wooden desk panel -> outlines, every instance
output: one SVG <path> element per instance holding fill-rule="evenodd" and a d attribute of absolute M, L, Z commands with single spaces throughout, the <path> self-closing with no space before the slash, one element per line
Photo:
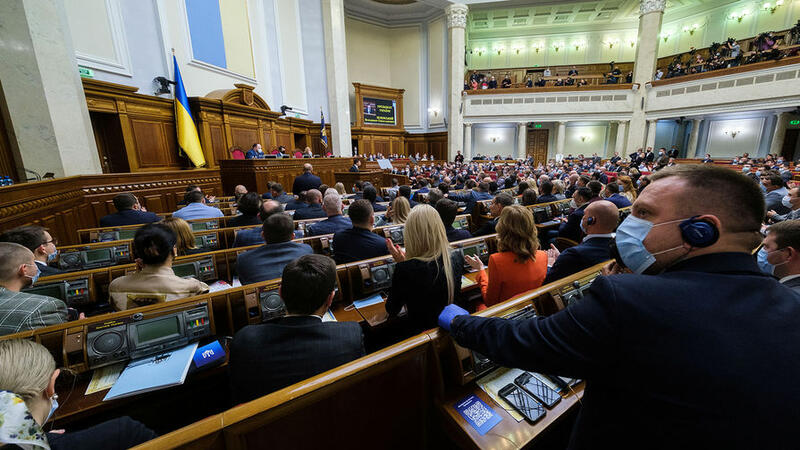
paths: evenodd
<path fill-rule="evenodd" d="M 221 181 L 223 193 L 232 194 L 236 185 L 243 184 L 250 190 L 254 190 L 260 193 L 268 192 L 267 181 L 278 181 L 287 192 L 291 192 L 292 186 L 295 178 L 303 173 L 303 164 L 310 163 L 313 167 L 313 173 L 321 178 L 322 182 L 331 187 L 336 183 L 334 172 L 347 171 L 352 164 L 352 158 L 314 158 L 310 159 L 284 158 L 278 159 L 224 160 L 219 160 Z"/>

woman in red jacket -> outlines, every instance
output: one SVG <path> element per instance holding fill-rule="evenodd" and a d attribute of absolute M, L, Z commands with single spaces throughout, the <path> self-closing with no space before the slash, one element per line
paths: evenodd
<path fill-rule="evenodd" d="M 480 285 L 485 306 L 480 305 L 478 309 L 494 305 L 524 292 L 540 287 L 547 273 L 547 253 L 538 249 L 539 244 L 533 215 L 529 209 L 518 205 L 504 207 L 496 227 L 498 243 L 498 252 L 489 257 L 488 277 L 480 258 L 473 256 L 465 256 L 466 263 L 479 272 L 477 279 Z"/>

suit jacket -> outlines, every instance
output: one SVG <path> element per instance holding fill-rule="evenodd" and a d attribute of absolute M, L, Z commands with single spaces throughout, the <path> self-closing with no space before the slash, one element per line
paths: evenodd
<path fill-rule="evenodd" d="M 310 245 L 289 241 L 280 243 L 270 244 L 239 254 L 237 258 L 237 272 L 242 285 L 250 284 L 263 281 L 281 278 L 284 267 L 290 262 L 304 255 L 314 253 Z"/>
<path fill-rule="evenodd" d="M 262 152 L 258 152 L 252 149 L 251 149 L 246 152 L 245 157 L 247 159 L 264 159 L 266 155 L 266 154 Z"/>
<path fill-rule="evenodd" d="M 359 172 L 359 170 L 358 166 L 354 164 L 354 165 L 351 166 L 349 170 L 351 172 Z"/>
<path fill-rule="evenodd" d="M 463 202 L 466 204 L 466 208 L 463 214 L 471 214 L 474 207 L 478 201 L 485 200 L 489 200 L 493 198 L 492 195 L 487 192 L 479 192 L 474 190 L 470 190 L 469 192 L 462 194 L 449 194 L 448 197 L 451 200 L 458 202 Z"/>
<path fill-rule="evenodd" d="M 655 154 L 652 152 L 646 152 L 644 158 L 645 161 L 648 162 L 653 162 L 655 158 Z"/>
<path fill-rule="evenodd" d="M 387 211 L 388 208 L 385 206 L 377 203 L 377 199 L 375 203 L 374 201 L 372 204 L 373 210 L 375 212 Z"/>
<path fill-rule="evenodd" d="M 790 288 L 795 291 L 795 292 L 800 293 L 800 277 L 796 278 L 795 278 L 785 281 L 787 282 L 781 283 L 785 286 Z"/>
<path fill-rule="evenodd" d="M 295 197 L 284 192 L 280 195 L 276 197 L 273 197 L 274 200 L 280 203 L 288 203 L 296 199 L 295 198 Z"/>
<path fill-rule="evenodd" d="M 474 236 L 481 236 L 488 235 L 496 233 L 496 227 L 498 219 L 494 217 L 494 219 L 489 220 L 479 229 L 474 233 Z"/>
<path fill-rule="evenodd" d="M 782 201 L 783 197 L 789 193 L 785 187 L 780 188 L 772 191 L 765 194 L 766 211 L 773 210 L 780 214 L 786 214 L 790 212 L 790 208 L 783 206 Z"/>
<path fill-rule="evenodd" d="M 352 224 L 350 219 L 341 215 L 337 215 L 335 216 L 331 216 L 324 220 L 308 225 L 306 232 L 306 236 L 314 236 L 334 233 L 348 229 L 352 227 Z M 336 252 L 336 248 L 334 246 L 334 252 Z"/>
<path fill-rule="evenodd" d="M 584 379 L 587 383 L 579 414 L 574 426 L 569 448 L 638 448 L 644 446 L 657 449 L 694 448 L 750 449 L 755 448 L 784 448 L 796 439 L 800 410 L 796 406 L 800 398 L 800 346 L 786 344 L 800 342 L 800 294 L 760 271 L 749 253 L 719 253 L 693 257 L 673 265 L 660 275 L 619 275 L 597 278 L 579 301 L 550 316 L 518 321 L 460 315 L 453 320 L 451 334 L 461 346 L 477 351 L 503 366 Z"/>
<path fill-rule="evenodd" d="M 583 233 L 580 227 L 585 208 L 588 204 L 588 202 L 576 209 L 567 216 L 567 221 L 559 225 L 558 236 L 570 239 L 574 241 L 579 242 Z"/>
<path fill-rule="evenodd" d="M 679 150 L 676 148 L 668 150 L 667 155 L 670 158 L 678 158 L 679 154 Z"/>
<path fill-rule="evenodd" d="M 632 205 L 631 201 L 626 197 L 618 193 L 604 199 L 610 202 L 617 206 L 618 208 L 622 208 L 627 207 Z"/>
<path fill-rule="evenodd" d="M 539 196 L 536 200 L 536 204 L 542 203 L 546 203 L 556 201 L 559 199 L 554 195 L 552 194 L 544 194 Z"/>
<path fill-rule="evenodd" d="M 318 189 L 322 183 L 320 178 L 316 176 L 311 173 L 303 173 L 295 178 L 293 184 L 292 189 L 292 193 L 295 194 L 312 189 Z"/>
<path fill-rule="evenodd" d="M 302 209 L 306 208 L 310 205 L 308 203 L 295 199 L 285 203 L 287 204 L 283 207 L 285 211 Z"/>
<path fill-rule="evenodd" d="M 254 225 L 259 225 L 263 223 L 257 215 L 248 215 L 242 214 L 231 218 L 228 220 L 226 226 L 229 227 L 238 227 Z"/>
<path fill-rule="evenodd" d="M 352 228 L 336 232 L 333 237 L 334 259 L 337 265 L 382 256 L 390 254 L 389 253 L 385 239 L 369 230 L 362 228 L 352 227 Z"/>
<path fill-rule="evenodd" d="M 238 247 L 242 247 L 259 244 L 264 244 L 264 240 L 261 234 L 262 232 L 262 228 L 253 228 L 249 229 L 239 230 L 236 234 L 233 246 L 234 248 Z"/>
<path fill-rule="evenodd" d="M 315 316 L 288 316 L 272 320 L 263 324 L 246 326 L 236 333 L 230 347 L 229 372 L 233 402 L 237 404 L 252 400 L 359 358 L 365 354 L 361 328 L 357 322 L 323 322 Z"/>
<path fill-rule="evenodd" d="M 800 219 L 800 209 L 796 209 L 798 210 L 792 210 L 789 212 L 785 214 L 773 216 L 771 219 L 774 222 L 778 222 L 786 220 L 791 220 Z"/>
<path fill-rule="evenodd" d="M 303 208 L 296 209 L 293 218 L 295 220 L 300 220 L 318 218 L 323 218 L 327 216 L 327 215 L 323 209 L 321 204 L 309 204 L 307 207 Z"/>
<path fill-rule="evenodd" d="M 120 211 L 107 215 L 101 218 L 99 222 L 99 227 L 109 227 L 142 224 L 146 224 L 161 221 L 160 217 L 153 213 L 133 209 Z"/>
<path fill-rule="evenodd" d="M 611 237 L 598 237 L 589 239 L 582 243 L 576 246 L 568 248 L 561 253 L 553 265 L 548 271 L 543 284 L 547 284 L 557 280 L 561 279 L 607 260 L 611 259 L 610 252 Z"/>
<path fill-rule="evenodd" d="M 42 277 L 59 274 L 64 272 L 39 261 L 35 261 L 37 266 L 40 271 L 40 276 Z"/>
<path fill-rule="evenodd" d="M 473 238 L 472 234 L 466 229 L 456 229 L 450 224 L 445 225 L 445 229 L 448 242 L 453 242 Z"/>

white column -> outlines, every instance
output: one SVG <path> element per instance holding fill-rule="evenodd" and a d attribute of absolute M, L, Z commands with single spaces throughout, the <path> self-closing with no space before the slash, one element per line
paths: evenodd
<path fill-rule="evenodd" d="M 526 154 L 527 122 L 519 122 L 517 128 L 517 150 L 515 155 L 515 159 L 525 158 Z"/>
<path fill-rule="evenodd" d="M 464 138 L 463 149 L 462 154 L 464 157 L 465 162 L 471 160 L 473 156 L 472 153 L 472 123 L 464 123 Z"/>
<path fill-rule="evenodd" d="M 699 155 L 696 155 L 700 126 L 703 119 L 692 119 L 692 128 L 690 134 L 687 150 L 686 157 L 689 158 L 694 158 Z"/>
<path fill-rule="evenodd" d="M 457 151 L 462 150 L 464 143 L 462 104 L 462 95 L 465 61 L 464 57 L 465 49 L 465 35 L 466 19 L 468 8 L 462 4 L 450 4 L 445 10 L 449 38 L 448 57 L 448 65 L 450 72 L 448 92 L 448 160 L 453 161 Z"/>
<path fill-rule="evenodd" d="M 332 153 L 337 156 L 349 156 L 352 152 L 352 146 L 350 120 L 349 89 L 344 18 L 343 0 L 326 0 L 322 1 L 324 33 L 329 119 L 331 126 Z"/>
<path fill-rule="evenodd" d="M 639 88 L 633 96 L 634 109 L 628 129 L 627 149 L 626 153 L 632 153 L 645 144 L 645 113 L 642 100 L 646 98 L 645 84 L 651 81 L 656 68 L 658 46 L 660 41 L 659 37 L 666 0 L 642 0 L 640 6 L 640 12 L 633 82 L 639 84 Z"/>
<path fill-rule="evenodd" d="M 617 127 L 616 139 L 615 146 L 615 152 L 619 153 L 620 157 L 625 157 L 624 144 L 626 136 L 627 126 L 627 121 L 619 121 Z"/>
<path fill-rule="evenodd" d="M 562 154 L 562 156 L 564 152 L 566 133 L 566 121 L 559 121 L 557 130 L 556 139 L 556 154 Z"/>
<path fill-rule="evenodd" d="M 776 120 L 775 127 L 769 152 L 771 154 L 775 154 L 780 155 L 783 147 L 786 131 L 787 112 L 782 112 L 777 114 L 776 115 Z"/>
<path fill-rule="evenodd" d="M 656 128 L 657 120 L 649 120 L 647 123 L 647 135 L 645 148 L 649 147 L 654 150 L 656 135 Z"/>
<path fill-rule="evenodd" d="M 10 128 L 8 132 L 15 155 L 20 158 L 23 168 L 41 173 L 52 172 L 58 177 L 85 174 L 97 174 L 102 172 L 83 88 L 77 69 L 77 62 L 62 0 L 2 0 L 0 6 L 0 71 Z"/>

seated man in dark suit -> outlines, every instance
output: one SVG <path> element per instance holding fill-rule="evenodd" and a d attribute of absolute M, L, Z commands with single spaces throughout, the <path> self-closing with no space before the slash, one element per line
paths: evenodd
<path fill-rule="evenodd" d="M 292 188 L 292 193 L 296 194 L 303 191 L 307 191 L 313 189 L 318 189 L 322 183 L 321 179 L 313 174 L 313 166 L 309 163 L 305 163 L 303 166 L 303 173 L 295 178 Z"/>
<path fill-rule="evenodd" d="M 612 203 L 619 208 L 623 208 L 631 206 L 631 203 L 629 199 L 619 193 L 619 185 L 615 182 L 611 182 L 606 185 L 604 195 L 600 197 L 605 197 L 605 201 L 606 200 Z"/>
<path fill-rule="evenodd" d="M 116 195 L 113 199 L 113 203 L 118 212 L 102 217 L 99 222 L 99 227 L 109 227 L 129 225 L 144 224 L 157 222 L 161 219 L 157 215 L 151 212 L 147 212 L 140 204 L 136 196 L 130 193 L 123 193 Z"/>
<path fill-rule="evenodd" d="M 457 202 L 464 202 L 466 205 L 465 214 L 471 214 L 478 201 L 493 199 L 492 196 L 489 192 L 489 183 L 484 181 L 478 184 L 477 189 L 471 190 L 464 194 L 448 194 L 448 198 Z"/>
<path fill-rule="evenodd" d="M 597 264 L 611 259 L 609 246 L 612 239 L 619 220 L 619 210 L 613 203 L 603 200 L 588 203 L 585 209 L 582 219 L 582 229 L 587 233 L 579 245 L 568 248 L 561 253 L 553 246 L 547 251 L 549 268 L 543 285 L 566 277 Z"/>
<path fill-rule="evenodd" d="M 58 255 L 58 250 L 56 246 L 56 240 L 52 237 L 47 229 L 38 225 L 25 225 L 10 230 L 0 235 L 0 242 L 7 242 L 19 244 L 26 248 L 32 252 L 35 263 L 39 270 L 41 276 L 48 276 L 62 273 L 62 271 L 49 265 L 55 261 Z"/>
<path fill-rule="evenodd" d="M 800 220 L 787 220 L 769 227 L 767 235 L 763 241 L 763 247 L 761 251 L 766 254 L 766 263 L 772 268 L 771 274 L 778 279 L 780 283 L 800 293 Z"/>
<path fill-rule="evenodd" d="M 309 206 L 306 200 L 307 192 L 303 191 L 296 194 L 296 198 L 291 200 L 284 205 L 284 210 L 288 211 L 291 210 L 295 210 L 305 208 Z"/>
<path fill-rule="evenodd" d="M 374 212 L 386 211 L 387 207 L 378 203 L 377 189 L 371 185 L 369 185 L 364 188 L 363 195 L 363 199 L 369 201 L 372 207 Z"/>
<path fill-rule="evenodd" d="M 240 214 L 232 218 L 227 221 L 226 227 L 238 227 L 263 224 L 263 222 L 258 216 L 262 202 L 260 196 L 255 192 L 248 192 L 237 201 L 237 210 Z"/>
<path fill-rule="evenodd" d="M 411 199 L 411 187 L 406 185 L 405 185 L 398 187 L 398 195 L 405 197 L 408 201 L 411 208 L 415 207 L 415 206 L 419 203 Z"/>
<path fill-rule="evenodd" d="M 541 203 L 545 203 L 552 202 L 559 199 L 553 194 L 552 194 L 554 186 L 551 181 L 543 181 L 540 187 L 541 194 L 536 201 L 537 204 Z"/>
<path fill-rule="evenodd" d="M 335 296 L 336 282 L 336 266 L 330 258 L 320 255 L 305 255 L 289 263 L 282 272 L 282 280 L 279 293 L 285 304 L 288 315 L 262 324 L 246 326 L 236 333 L 230 347 L 229 372 L 233 402 L 237 404 L 252 400 L 359 358 L 365 354 L 361 328 L 357 322 L 323 322 L 322 317 L 328 310 Z"/>
<path fill-rule="evenodd" d="M 594 196 L 591 190 L 585 186 L 577 189 L 573 196 L 577 208 L 569 214 L 566 220 L 560 225 L 556 236 L 570 239 L 579 243 L 583 233 L 580 227 L 585 208 Z"/>
<path fill-rule="evenodd" d="M 349 171 L 352 172 L 359 172 L 359 168 L 361 164 L 361 162 L 359 159 L 355 158 L 353 160 L 353 164 L 350 168 Z"/>
<path fill-rule="evenodd" d="M 296 220 L 301 220 L 327 217 L 322 207 L 322 193 L 318 190 L 312 189 L 306 192 L 306 200 L 308 207 L 296 209 L 293 218 Z"/>
<path fill-rule="evenodd" d="M 455 229 L 453 226 L 458 209 L 457 203 L 446 198 L 442 198 L 436 203 L 435 207 L 444 225 L 448 242 L 453 242 L 466 239 L 473 237 L 467 229 Z"/>
<path fill-rule="evenodd" d="M 338 264 L 342 264 L 381 256 L 389 254 L 385 239 L 379 236 L 371 231 L 374 225 L 374 215 L 372 207 L 367 199 L 355 200 L 349 207 L 348 214 L 352 224 L 352 228 L 336 232 L 333 237 L 334 260 Z"/>
<path fill-rule="evenodd" d="M 266 244 L 258 248 L 240 254 L 237 258 L 237 270 L 241 284 L 244 285 L 279 278 L 286 264 L 301 256 L 313 253 L 312 248 L 306 244 L 291 242 L 294 235 L 294 224 L 291 218 L 285 214 L 272 214 L 264 223 L 262 227 L 262 234 Z"/>
<path fill-rule="evenodd" d="M 263 151 L 261 144 L 257 143 L 251 147 L 251 149 L 246 152 L 245 159 L 262 159 L 266 156 Z"/>
<path fill-rule="evenodd" d="M 295 199 L 293 196 L 286 193 L 283 187 L 280 183 L 273 183 L 270 188 L 271 198 L 281 203 L 287 203 Z"/>
<path fill-rule="evenodd" d="M 262 232 L 262 227 L 251 228 L 240 230 L 236 232 L 233 247 L 243 247 L 252 245 L 263 244 L 264 240 Z M 258 216 L 262 223 L 272 214 L 283 212 L 282 211 L 280 204 L 273 200 L 266 200 L 261 203 L 260 210 Z"/>
<path fill-rule="evenodd" d="M 334 233 L 351 228 L 352 224 L 350 219 L 342 215 L 342 203 L 338 194 L 329 194 L 325 196 L 323 203 L 323 209 L 328 218 L 322 221 L 308 225 L 306 231 L 306 236 L 314 236 Z"/>
<path fill-rule="evenodd" d="M 482 236 L 496 233 L 495 229 L 497 224 L 498 219 L 504 207 L 513 205 L 514 200 L 509 194 L 501 193 L 495 197 L 489 207 L 489 212 L 493 218 L 485 223 L 474 234 L 474 236 Z"/>

